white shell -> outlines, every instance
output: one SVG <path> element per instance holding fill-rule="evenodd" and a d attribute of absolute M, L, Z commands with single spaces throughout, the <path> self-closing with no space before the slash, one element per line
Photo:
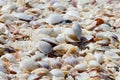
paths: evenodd
<path fill-rule="evenodd" d="M 76 65 L 74 68 L 79 71 L 83 71 L 87 69 L 87 64 L 83 63 Z"/>
<path fill-rule="evenodd" d="M 6 54 L 2 56 L 1 55 L 1 59 L 5 61 L 7 60 L 13 63 L 17 61 L 16 60 L 15 57 L 11 54 Z"/>
<path fill-rule="evenodd" d="M 0 67 L 0 72 L 6 73 L 7 71 L 1 64 Z"/>
<path fill-rule="evenodd" d="M 101 53 L 95 53 L 94 55 L 96 59 L 99 63 L 103 62 L 103 54 Z"/>
<path fill-rule="evenodd" d="M 36 44 L 36 48 L 43 53 L 47 54 L 51 52 L 52 50 L 52 46 L 48 43 L 44 41 L 40 41 Z"/>
<path fill-rule="evenodd" d="M 73 30 L 75 34 L 78 39 L 79 40 L 80 40 L 82 32 L 81 27 L 77 22 L 73 24 L 72 27 Z"/>
<path fill-rule="evenodd" d="M 50 14 L 46 21 L 47 23 L 51 24 L 55 24 L 63 21 L 64 19 L 58 14 Z"/>
<path fill-rule="evenodd" d="M 90 61 L 89 62 L 89 67 L 97 68 L 101 66 L 100 65 L 96 60 L 92 60 Z"/>
<path fill-rule="evenodd" d="M 30 74 L 27 80 L 34 80 L 39 78 L 40 77 L 36 74 Z"/>
<path fill-rule="evenodd" d="M 104 31 L 110 31 L 111 28 L 110 27 L 108 24 L 102 24 L 98 27 Z"/>
<path fill-rule="evenodd" d="M 38 64 L 33 60 L 29 58 L 27 59 L 21 61 L 23 62 L 20 62 L 20 69 L 25 70 L 31 71 L 37 68 L 38 68 Z"/>
<path fill-rule="evenodd" d="M 64 60 L 64 62 L 73 66 L 76 66 L 74 65 L 78 64 L 78 60 L 74 57 L 66 57 Z"/>
<path fill-rule="evenodd" d="M 45 68 L 38 68 L 34 70 L 30 73 L 36 74 L 40 76 L 47 75 L 49 72 L 49 70 Z"/>
<path fill-rule="evenodd" d="M 63 72 L 61 71 L 63 70 L 57 69 L 53 69 L 49 72 L 54 76 L 59 77 L 64 77 L 65 76 Z"/>
<path fill-rule="evenodd" d="M 16 17 L 20 19 L 31 21 L 32 19 L 33 18 L 28 15 L 24 13 L 14 13 L 12 14 L 15 18 Z"/>

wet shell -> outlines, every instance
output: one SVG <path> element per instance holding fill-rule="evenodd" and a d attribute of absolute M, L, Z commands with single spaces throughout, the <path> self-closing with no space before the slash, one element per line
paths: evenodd
<path fill-rule="evenodd" d="M 49 72 L 54 76 L 59 77 L 64 77 L 65 76 L 63 72 L 61 71 L 63 70 L 57 69 L 53 69 Z"/>
<path fill-rule="evenodd" d="M 46 22 L 50 24 L 54 24 L 62 22 L 64 19 L 58 14 L 50 14 L 46 21 Z"/>
<path fill-rule="evenodd" d="M 36 48 L 43 53 L 47 54 L 51 52 L 52 50 L 52 46 L 48 43 L 44 41 L 40 41 L 36 44 Z"/>
<path fill-rule="evenodd" d="M 45 68 L 39 68 L 34 70 L 30 73 L 36 74 L 40 76 L 47 75 L 49 72 L 49 70 Z"/>

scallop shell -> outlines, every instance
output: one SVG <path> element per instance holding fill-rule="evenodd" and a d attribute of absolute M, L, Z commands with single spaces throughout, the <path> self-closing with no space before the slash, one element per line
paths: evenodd
<path fill-rule="evenodd" d="M 48 43 L 44 41 L 40 41 L 36 44 L 36 48 L 43 53 L 46 54 L 50 53 L 52 50 L 52 46 Z"/>
<path fill-rule="evenodd" d="M 62 22 L 64 19 L 58 14 L 50 14 L 46 21 L 46 22 L 50 24 L 54 24 Z"/>
<path fill-rule="evenodd" d="M 65 76 L 63 72 L 61 71 L 63 70 L 57 69 L 53 69 L 49 72 L 53 75 L 52 76 L 60 77 L 64 77 Z"/>

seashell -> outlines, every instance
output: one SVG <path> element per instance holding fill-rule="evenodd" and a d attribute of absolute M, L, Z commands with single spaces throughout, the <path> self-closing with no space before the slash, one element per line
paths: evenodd
<path fill-rule="evenodd" d="M 93 36 L 91 35 L 86 35 L 84 36 L 87 40 L 88 41 L 89 41 L 93 39 Z"/>
<path fill-rule="evenodd" d="M 101 53 L 95 53 L 94 55 L 96 59 L 99 63 L 102 63 L 103 61 L 103 54 Z"/>
<path fill-rule="evenodd" d="M 79 17 L 79 12 L 74 10 L 68 10 L 66 14 L 67 15 L 75 17 Z"/>
<path fill-rule="evenodd" d="M 48 43 L 44 41 L 40 41 L 36 44 L 36 48 L 43 53 L 46 54 L 50 53 L 52 50 L 52 46 Z"/>
<path fill-rule="evenodd" d="M 85 71 L 87 69 L 87 65 L 85 63 L 82 63 L 77 65 L 74 67 L 77 71 Z"/>
<path fill-rule="evenodd" d="M 82 32 L 81 27 L 78 23 L 74 23 L 72 26 L 72 28 L 78 40 L 80 40 Z"/>
<path fill-rule="evenodd" d="M 54 29 L 48 28 L 41 28 L 43 29 L 39 28 L 41 29 L 36 29 L 34 32 L 34 34 L 44 34 L 48 35 L 52 34 L 53 30 Z"/>
<path fill-rule="evenodd" d="M 5 39 L 1 36 L 0 37 L 0 43 L 5 44 L 6 43 Z"/>
<path fill-rule="evenodd" d="M 27 7 L 19 7 L 18 9 L 17 7 L 17 12 L 25 12 L 23 11 L 27 10 Z"/>
<path fill-rule="evenodd" d="M 18 73 L 20 74 L 16 74 L 16 78 L 19 79 L 23 80 L 28 78 L 29 74 L 27 73 Z"/>
<path fill-rule="evenodd" d="M 105 51 L 105 55 L 110 57 L 111 58 L 116 59 L 120 59 L 119 55 L 112 51 Z"/>
<path fill-rule="evenodd" d="M 58 14 L 50 14 L 46 21 L 47 23 L 52 24 L 56 24 L 62 22 L 64 19 Z"/>
<path fill-rule="evenodd" d="M 68 57 L 64 59 L 64 62 L 73 66 L 76 66 L 74 65 L 78 64 L 78 60 L 74 57 Z"/>
<path fill-rule="evenodd" d="M 2 6 L 8 1 L 6 0 L 2 1 L 4 0 L 0 0 L 0 6 Z"/>
<path fill-rule="evenodd" d="M 32 74 L 36 74 L 40 76 L 47 75 L 49 72 L 49 70 L 45 68 L 40 68 L 36 69 L 31 72 Z"/>
<path fill-rule="evenodd" d="M 16 61 L 15 57 L 11 54 L 6 54 L 2 56 L 1 55 L 1 59 L 4 61 L 8 61 L 13 63 L 17 62 Z"/>
<path fill-rule="evenodd" d="M 55 69 L 56 68 L 61 68 L 62 67 L 62 63 L 56 60 L 51 60 L 50 63 L 51 67 Z"/>
<path fill-rule="evenodd" d="M 7 74 L 4 73 L 0 71 L 0 79 L 3 80 L 8 80 Z"/>
<path fill-rule="evenodd" d="M 86 57 L 85 55 L 85 59 L 88 63 L 90 60 L 95 60 L 95 58 L 93 54 L 91 53 L 87 53 Z"/>
<path fill-rule="evenodd" d="M 98 44 L 102 45 L 106 45 L 110 43 L 109 40 L 105 39 L 107 40 L 104 39 L 103 40 L 97 41 L 95 42 Z"/>
<path fill-rule="evenodd" d="M 27 80 L 31 80 L 40 79 L 38 78 L 41 77 L 36 74 L 30 74 L 27 79 Z"/>
<path fill-rule="evenodd" d="M 57 69 L 53 69 L 49 72 L 53 75 L 52 76 L 60 77 L 64 77 L 65 76 L 63 72 L 61 71 L 63 70 Z"/>
<path fill-rule="evenodd" d="M 80 80 L 78 79 L 85 80 L 89 80 L 90 77 L 88 73 L 87 72 L 83 72 L 79 74 L 80 75 L 75 76 L 75 80 Z"/>
<path fill-rule="evenodd" d="M 43 61 L 38 61 L 37 63 L 42 67 L 48 69 L 50 69 L 50 66 L 47 62 Z"/>
<path fill-rule="evenodd" d="M 100 64 L 95 60 L 90 60 L 89 63 L 89 67 L 94 68 L 99 68 L 100 66 Z"/>
<path fill-rule="evenodd" d="M 58 54 L 59 55 L 63 55 L 63 54 L 72 52 L 73 54 L 78 52 L 79 50 L 77 46 L 74 46 L 70 44 L 60 44 L 56 46 L 52 49 L 57 52 L 56 56 Z"/>
<path fill-rule="evenodd" d="M 64 10 L 66 7 L 60 2 L 56 2 L 51 6 L 55 8 L 55 9 L 59 9 Z"/>
<path fill-rule="evenodd" d="M 54 39 L 50 38 L 42 38 L 41 41 L 43 41 L 53 44 L 57 44 L 57 43 Z"/>
<path fill-rule="evenodd" d="M 0 67 L 0 72 L 7 73 L 7 71 L 1 64 Z"/>
<path fill-rule="evenodd" d="M 36 50 L 35 55 L 34 55 L 30 58 L 36 61 L 40 61 L 41 59 L 45 57 L 45 55 L 37 51 Z"/>
<path fill-rule="evenodd" d="M 12 13 L 13 16 L 23 20 L 29 21 L 33 20 L 31 19 L 33 18 L 28 15 L 24 13 Z"/>
<path fill-rule="evenodd" d="M 64 43 L 66 41 L 65 36 L 64 34 L 60 34 L 56 37 L 56 41 L 60 43 Z"/>
<path fill-rule="evenodd" d="M 18 64 L 11 64 L 9 68 L 10 72 L 13 72 L 17 73 L 21 72 L 21 71 Z"/>
<path fill-rule="evenodd" d="M 5 22 L 9 20 L 9 22 L 12 21 L 16 20 L 12 15 L 8 14 L 3 14 L 5 15 L 0 16 L 0 22 Z"/>
<path fill-rule="evenodd" d="M 97 77 L 93 77 L 89 79 L 91 80 L 101 80 L 101 78 L 96 76 Z"/>
<path fill-rule="evenodd" d="M 53 76 L 52 80 L 65 80 L 65 78 L 63 77 L 59 77 Z"/>
<path fill-rule="evenodd" d="M 95 30 L 99 30 L 106 31 L 110 31 L 111 28 L 110 25 L 103 23 L 105 24 L 102 24 L 95 28 Z"/>
<path fill-rule="evenodd" d="M 20 69 L 24 70 L 31 71 L 39 67 L 37 63 L 33 60 L 29 58 L 27 59 L 25 59 L 20 62 L 20 67 L 19 65 Z M 27 64 L 27 65 L 26 66 L 26 64 Z"/>

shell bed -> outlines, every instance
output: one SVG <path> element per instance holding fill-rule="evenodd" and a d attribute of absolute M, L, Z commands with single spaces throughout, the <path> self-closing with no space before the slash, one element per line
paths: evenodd
<path fill-rule="evenodd" d="M 120 0 L 0 0 L 0 80 L 120 80 Z"/>

